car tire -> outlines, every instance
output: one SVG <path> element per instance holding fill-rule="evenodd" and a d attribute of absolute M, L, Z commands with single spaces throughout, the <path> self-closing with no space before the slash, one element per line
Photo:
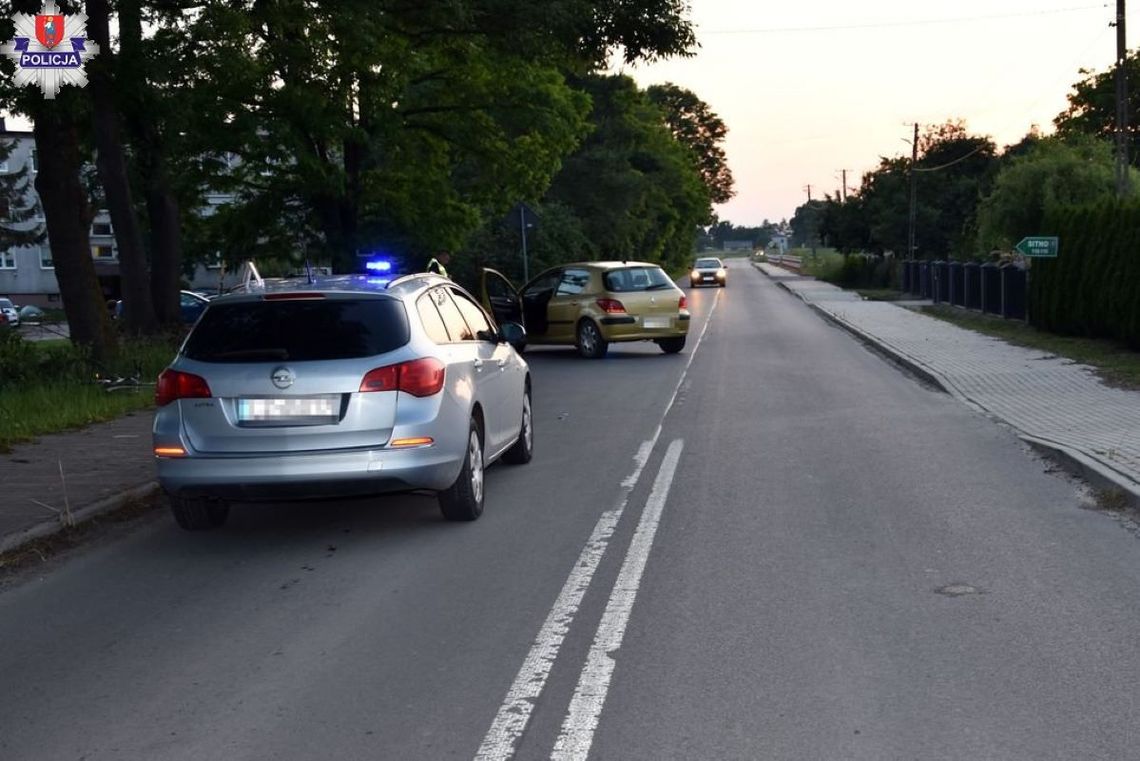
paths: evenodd
<path fill-rule="evenodd" d="M 591 319 L 584 319 L 579 322 L 576 335 L 576 344 L 579 354 L 583 357 L 589 359 L 599 359 L 605 357 L 608 350 L 608 342 L 603 336 L 599 327 Z"/>
<path fill-rule="evenodd" d="M 686 336 L 680 336 L 674 337 L 658 339 L 657 343 L 664 353 L 669 354 L 675 354 L 681 352 L 686 343 Z"/>
<path fill-rule="evenodd" d="M 503 454 L 503 461 L 510 464 L 527 464 L 533 457 L 533 438 L 531 393 L 528 386 L 524 394 L 524 405 L 519 437 L 515 444 Z"/>
<path fill-rule="evenodd" d="M 229 512 L 229 504 L 225 501 L 202 498 L 189 498 L 170 496 L 170 506 L 176 522 L 182 529 L 190 531 L 200 531 L 218 528 L 226 522 Z"/>
<path fill-rule="evenodd" d="M 473 521 L 479 518 L 483 511 L 484 503 L 484 459 L 481 432 L 476 419 L 471 420 L 463 465 L 455 482 L 448 488 L 438 494 L 438 500 L 442 515 L 447 521 Z"/>
<path fill-rule="evenodd" d="M 696 282 L 691 280 L 690 283 L 690 287 L 693 288 L 697 288 L 699 284 Z"/>

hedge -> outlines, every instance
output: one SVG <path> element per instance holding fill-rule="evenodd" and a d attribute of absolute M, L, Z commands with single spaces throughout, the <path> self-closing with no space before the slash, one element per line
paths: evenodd
<path fill-rule="evenodd" d="M 1060 334 L 1116 338 L 1140 350 L 1140 201 L 1107 201 L 1096 206 L 1063 208 L 1047 213 L 1041 234 L 1058 236 L 1061 241 L 1057 259 L 1035 259 L 1030 267 L 1029 321 L 1039 328 Z"/>

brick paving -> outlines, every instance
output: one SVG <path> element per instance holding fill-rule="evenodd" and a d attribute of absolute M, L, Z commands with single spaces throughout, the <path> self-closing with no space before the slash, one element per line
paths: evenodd
<path fill-rule="evenodd" d="M 85 507 L 153 482 L 155 478 L 151 439 L 152 412 L 141 411 L 107 423 L 97 424 L 81 430 L 45 436 L 33 442 L 14 446 L 10 453 L 0 455 L 0 546 L 5 538 L 57 520 L 54 513 L 47 507 L 63 510 L 66 501 L 73 513 Z"/>
<path fill-rule="evenodd" d="M 970 331 L 895 304 L 863 300 L 856 294 L 768 265 L 758 265 L 760 269 L 801 299 L 938 377 L 952 394 L 1014 427 L 1020 432 L 1076 451 L 1132 483 L 1140 493 L 1140 392 L 1109 387 L 1102 382 L 1091 368 L 1041 351 L 1015 346 L 996 338 Z"/>

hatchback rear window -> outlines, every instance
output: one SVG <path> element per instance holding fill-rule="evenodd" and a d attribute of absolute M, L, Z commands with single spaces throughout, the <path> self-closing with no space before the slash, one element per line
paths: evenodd
<path fill-rule="evenodd" d="M 402 302 L 394 299 L 338 299 L 260 301 L 212 304 L 205 312 L 189 336 L 183 354 L 190 359 L 207 362 L 312 361 L 360 358 L 386 353 L 406 344 L 410 337 L 407 316 Z"/>
<path fill-rule="evenodd" d="M 662 269 L 658 267 L 631 267 L 611 270 L 604 274 L 603 282 L 606 290 L 612 292 L 622 292 L 656 290 L 672 287 L 673 283 Z"/>

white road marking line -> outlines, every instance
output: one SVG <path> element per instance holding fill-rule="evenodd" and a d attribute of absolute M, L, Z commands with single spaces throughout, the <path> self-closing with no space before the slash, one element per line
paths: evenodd
<path fill-rule="evenodd" d="M 524 733 L 538 697 L 542 692 L 569 628 L 626 506 L 629 498 L 661 434 L 664 421 L 672 407 L 719 303 L 722 291 L 718 293 L 696 343 L 690 351 L 688 360 L 663 412 L 651 439 L 641 444 L 635 457 L 635 467 L 632 473 L 621 482 L 623 493 L 616 507 L 602 514 L 554 603 L 475 756 L 476 761 L 504 761 L 513 757 L 518 741 Z"/>
<path fill-rule="evenodd" d="M 615 664 L 613 654 L 620 648 L 683 448 L 683 440 L 677 439 L 670 444 L 607 604 L 551 757 L 552 761 L 583 761 L 587 758 L 607 695 Z"/>

